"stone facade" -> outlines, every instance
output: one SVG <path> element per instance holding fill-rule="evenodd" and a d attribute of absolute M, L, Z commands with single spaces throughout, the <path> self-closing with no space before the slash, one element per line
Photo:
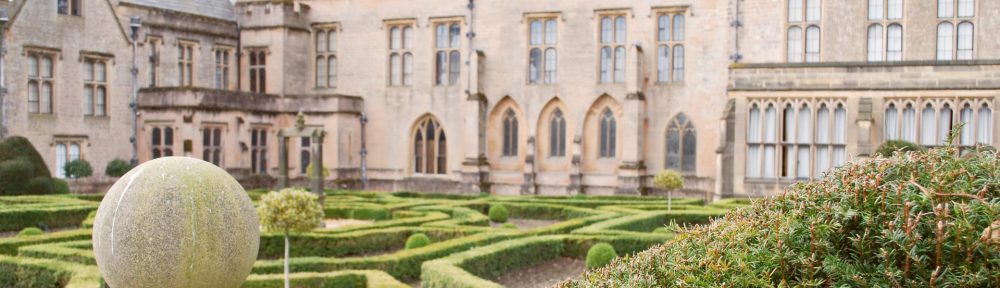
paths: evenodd
<path fill-rule="evenodd" d="M 326 131 L 322 161 L 339 187 L 359 188 L 362 146 L 367 148 L 366 169 L 371 189 L 506 194 L 660 194 L 651 187 L 651 175 L 666 168 L 681 169 L 686 177 L 685 194 L 725 197 L 773 194 L 789 183 L 822 176 L 826 168 L 869 154 L 889 137 L 940 146 L 942 125 L 972 119 L 963 147 L 980 143 L 997 146 L 1000 126 L 992 113 L 1000 100 L 1000 59 L 993 48 L 1000 39 L 987 34 L 999 25 L 1000 2 L 980 1 L 955 5 L 952 16 L 938 15 L 936 1 L 906 2 L 901 9 L 884 2 L 882 16 L 873 17 L 866 1 L 841 2 L 813 0 L 605 1 L 444 1 L 438 0 L 304 1 L 190 1 L 102 0 L 83 6 L 83 16 L 59 15 L 54 1 L 4 2 L 0 6 L 15 11 L 7 36 L 8 106 L 10 133 L 29 137 L 53 168 L 59 141 L 80 141 L 83 155 L 100 172 L 109 159 L 131 157 L 129 17 L 140 16 L 144 21 L 139 43 L 139 160 L 144 161 L 168 154 L 204 158 L 246 179 L 253 174 L 277 175 L 277 130 L 294 126 L 297 112 L 305 113 L 308 125 Z M 53 114 L 28 113 L 24 56 L 34 50 L 57 55 Z M 107 116 L 83 116 L 77 87 L 85 87 L 84 61 L 66 57 L 110 59 Z M 951 59 L 939 59 L 938 27 L 946 21 L 955 27 L 975 25 L 973 32 L 953 30 Z M 309 142 L 289 141 L 289 174 L 304 175 Z M 871 27 L 901 27 L 898 41 L 886 29 L 870 36 Z M 370 120 L 362 129 L 362 112 Z"/>

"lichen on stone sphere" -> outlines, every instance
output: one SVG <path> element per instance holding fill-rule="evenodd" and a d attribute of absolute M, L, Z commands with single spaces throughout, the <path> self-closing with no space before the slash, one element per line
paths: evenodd
<path fill-rule="evenodd" d="M 138 166 L 119 179 L 106 194 L 100 205 L 94 222 L 93 245 L 96 260 L 101 274 L 110 287 L 239 287 L 249 274 L 257 255 L 259 242 L 259 221 L 251 201 L 241 185 L 225 171 L 205 161 L 186 157 L 167 157 L 150 161 Z"/>

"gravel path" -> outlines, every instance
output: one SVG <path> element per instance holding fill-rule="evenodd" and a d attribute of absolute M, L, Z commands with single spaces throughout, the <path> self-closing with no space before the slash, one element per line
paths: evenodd
<path fill-rule="evenodd" d="M 324 219 L 324 227 L 328 229 L 344 227 L 349 226 L 362 225 L 374 223 L 373 221 L 364 220 L 346 219 Z"/>
<path fill-rule="evenodd" d="M 530 267 L 525 267 L 520 270 L 514 271 L 505 275 L 493 281 L 509 288 L 533 288 L 550 287 L 563 281 L 571 279 L 578 279 L 586 271 L 585 262 L 581 259 L 577 259 L 565 257 L 562 257 Z"/>
<path fill-rule="evenodd" d="M 532 219 L 514 218 L 510 218 L 507 222 L 515 224 L 520 230 L 528 230 L 536 228 L 551 225 L 562 221 L 556 220 L 548 220 Z M 492 227 L 499 227 L 503 224 L 501 223 L 490 222 Z"/>

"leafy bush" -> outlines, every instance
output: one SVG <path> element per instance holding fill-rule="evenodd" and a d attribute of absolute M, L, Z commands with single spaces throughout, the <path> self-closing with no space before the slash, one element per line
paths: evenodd
<path fill-rule="evenodd" d="M 607 243 L 599 243 L 592 246 L 588 251 L 586 258 L 586 266 L 590 269 L 594 269 L 602 267 L 610 263 L 614 258 L 618 256 L 615 251 L 614 247 Z"/>
<path fill-rule="evenodd" d="M 69 162 L 65 164 L 64 168 L 66 177 L 73 179 L 88 177 L 92 175 L 92 168 L 88 161 L 82 159 L 78 159 Z"/>
<path fill-rule="evenodd" d="M 13 160 L 24 160 L 31 166 L 27 169 L 31 176 L 24 179 L 43 176 L 46 177 L 51 177 L 49 170 L 41 156 L 33 146 L 26 138 L 18 136 L 12 136 L 0 141 L 0 163 Z"/>
<path fill-rule="evenodd" d="M 589 273 L 580 281 L 565 283 L 563 287 L 710 286 L 725 282 L 734 287 L 815 286 L 838 287 L 995 287 L 1000 281 L 1000 253 L 988 236 L 1000 228 L 1000 159 L 995 153 L 979 153 L 960 158 L 955 147 L 856 162 L 833 171 L 820 181 L 793 185 L 786 194 L 754 202 L 750 207 L 732 211 L 723 218 L 708 225 L 689 229 L 669 243 L 638 254 L 632 258 Z"/>
<path fill-rule="evenodd" d="M 40 229 L 36 227 L 29 227 L 21 230 L 17 235 L 19 237 L 32 236 L 41 235 L 45 233 Z"/>
<path fill-rule="evenodd" d="M 422 247 L 426 246 L 430 244 L 430 240 L 426 234 L 421 233 L 417 233 L 410 236 L 407 240 L 405 244 L 405 249 L 413 249 Z"/>
<path fill-rule="evenodd" d="M 674 170 L 663 170 L 654 177 L 653 184 L 658 188 L 670 191 L 682 188 L 683 186 L 683 178 L 680 173 Z"/>
<path fill-rule="evenodd" d="M 318 197 L 312 193 L 297 189 L 288 188 L 277 192 L 272 192 L 264 195 L 261 199 L 257 208 L 261 221 L 262 226 L 268 231 L 281 232 L 285 233 L 290 232 L 307 232 L 319 226 L 323 218 L 323 212 L 322 208 L 318 202 Z"/>
<path fill-rule="evenodd" d="M 21 159 L 16 160 L 0 162 L 0 195 L 18 195 L 43 193 L 43 191 L 33 191 L 29 190 L 29 181 L 26 179 L 33 179 L 31 171 L 32 166 L 28 161 Z M 48 178 L 39 177 L 39 178 L 48 179 Z"/>
<path fill-rule="evenodd" d="M 310 163 L 307 167 L 306 171 L 306 175 L 311 179 L 314 178 L 314 167 L 313 163 Z M 322 173 L 323 180 L 329 177 L 330 173 L 328 168 L 324 166 Z"/>
<path fill-rule="evenodd" d="M 70 193 L 70 189 L 68 184 L 65 180 L 61 179 L 54 178 L 50 181 L 52 182 L 53 192 L 56 194 L 66 194 Z"/>
<path fill-rule="evenodd" d="M 51 194 L 54 190 L 54 184 L 51 178 L 43 177 L 35 177 L 28 180 L 25 186 L 24 191 L 28 194 Z"/>
<path fill-rule="evenodd" d="M 876 150 L 874 154 L 877 157 L 889 157 L 893 155 L 897 152 L 903 153 L 915 151 L 920 152 L 926 151 L 925 148 L 914 143 L 909 142 L 901 140 L 891 140 L 885 142 L 879 146 Z"/>
<path fill-rule="evenodd" d="M 507 222 L 508 218 L 508 211 L 506 207 L 501 204 L 494 204 L 490 206 L 488 212 L 488 216 L 490 220 L 494 222 L 501 223 Z"/>
<path fill-rule="evenodd" d="M 357 208 L 352 210 L 350 216 L 351 219 L 366 220 L 378 221 L 381 220 L 386 220 L 391 218 L 391 214 L 387 209 L 381 208 L 369 208 Z"/>
<path fill-rule="evenodd" d="M 121 177 L 133 168 L 130 163 L 124 160 L 118 159 L 112 159 L 107 165 L 105 171 L 105 175 L 113 177 Z"/>

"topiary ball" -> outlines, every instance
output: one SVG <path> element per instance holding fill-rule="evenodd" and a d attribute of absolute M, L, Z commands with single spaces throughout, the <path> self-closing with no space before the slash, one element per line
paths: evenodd
<path fill-rule="evenodd" d="M 410 236 L 407 240 L 405 244 L 405 249 L 413 249 L 422 247 L 426 246 L 430 244 L 430 238 L 425 234 L 421 233 L 417 233 Z"/>
<path fill-rule="evenodd" d="M 586 258 L 586 265 L 588 269 L 594 269 L 602 267 L 610 263 L 617 255 L 614 247 L 607 243 L 599 243 L 592 246 L 588 251 Z"/>
<path fill-rule="evenodd" d="M 40 229 L 36 227 L 27 227 L 29 228 L 25 228 L 18 233 L 17 236 L 19 237 L 23 237 L 41 235 L 45 233 Z"/>
<path fill-rule="evenodd" d="M 499 204 L 491 205 L 488 211 L 488 217 L 492 222 L 502 223 L 507 222 L 508 218 L 508 212 L 505 206 Z"/>
<path fill-rule="evenodd" d="M 93 248 L 97 264 L 103 278 L 110 287 L 238 287 L 248 276 L 257 256 L 259 241 L 259 223 L 257 214 L 247 194 L 237 181 L 225 171 L 205 161 L 187 157 L 166 157 L 146 162 L 127 173 L 110 188 L 98 208 L 93 231 Z"/>

